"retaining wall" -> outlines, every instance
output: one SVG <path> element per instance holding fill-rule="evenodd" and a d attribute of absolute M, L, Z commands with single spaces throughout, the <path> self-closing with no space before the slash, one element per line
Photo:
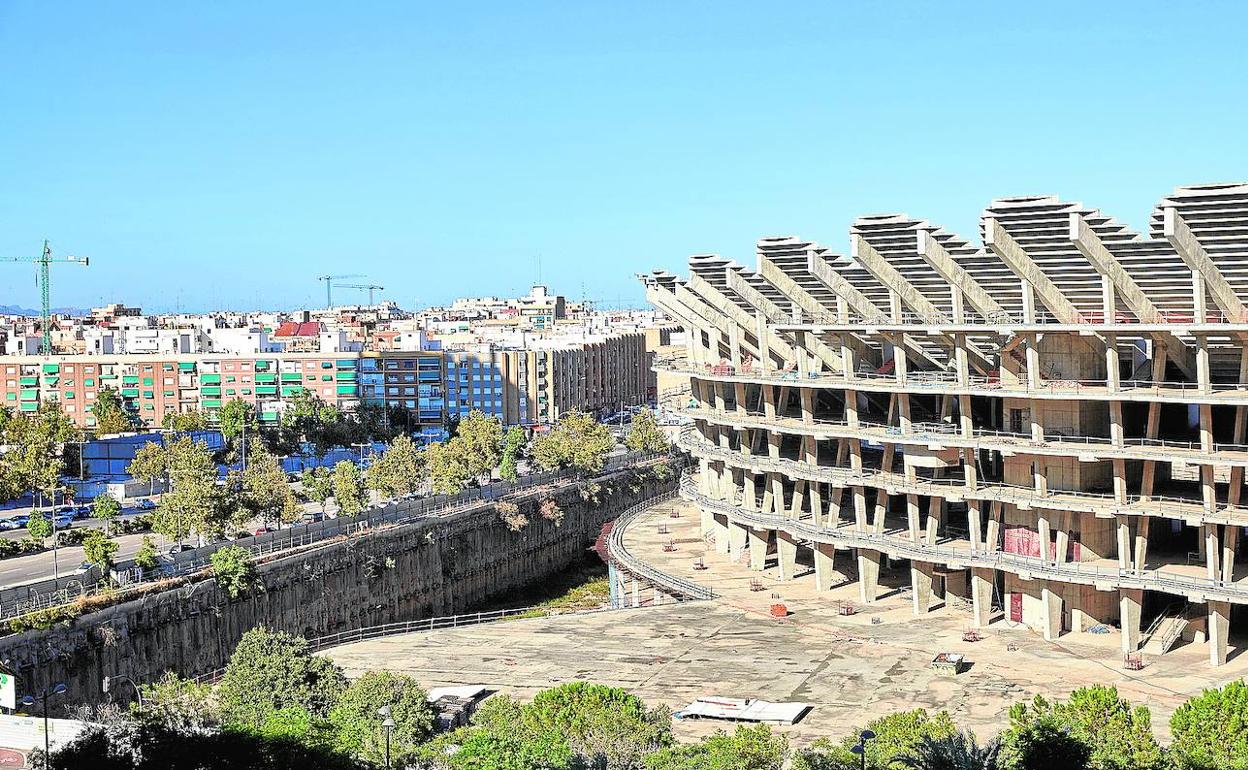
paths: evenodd
<path fill-rule="evenodd" d="M 243 632 L 259 625 L 312 637 L 372 625 L 467 611 L 491 598 L 542 580 L 564 569 L 591 547 L 603 525 L 640 500 L 676 486 L 676 469 L 660 482 L 648 469 L 622 471 L 590 481 L 568 483 L 554 491 L 536 491 L 511 499 L 529 519 L 526 526 L 513 532 L 491 502 L 446 518 L 426 519 L 319 546 L 313 550 L 266 561 L 257 567 L 263 587 L 231 600 L 211 578 L 79 616 L 68 624 L 0 639 L 0 660 L 19 675 L 18 693 L 36 690 L 48 682 L 65 682 L 69 688 L 61 703 L 92 703 L 106 699 L 100 685 L 105 675 L 127 675 L 139 681 L 153 681 L 168 669 L 189 677 L 221 667 Z M 559 525 L 538 514 L 540 500 L 553 496 L 564 515 Z"/>

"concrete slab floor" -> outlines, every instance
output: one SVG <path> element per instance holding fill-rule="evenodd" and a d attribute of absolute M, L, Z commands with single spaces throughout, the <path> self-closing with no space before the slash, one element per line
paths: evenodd
<path fill-rule="evenodd" d="M 1237 656 L 1222 668 L 1209 667 L 1205 645 L 1185 645 L 1160 658 L 1145 656 L 1146 669 L 1133 673 L 1122 668 L 1117 635 L 1067 634 L 1050 643 L 1027 629 L 998 621 L 978 643 L 961 641 L 970 620 L 969 608 L 939 607 L 920 619 L 912 614 L 906 568 L 882 577 L 881 593 L 890 594 L 872 606 L 860 606 L 853 581 L 817 595 L 810 565 L 799 566 L 797 580 L 780 581 L 772 554 L 763 574 L 750 570 L 744 558 L 719 555 L 698 536 L 696 510 L 677 500 L 641 516 L 625 533 L 625 544 L 633 554 L 666 571 L 712 586 L 722 597 L 714 601 L 510 622 L 384 638 L 341 647 L 325 652 L 353 676 L 376 667 L 410 674 L 425 685 L 486 684 L 522 698 L 569 680 L 584 679 L 625 687 L 651 703 L 678 709 L 699 695 L 810 701 L 815 708 L 799 725 L 784 729 L 799 746 L 819 736 L 839 737 L 874 717 L 917 707 L 948 710 L 958 724 L 987 739 L 1007 724 L 1010 704 L 1035 696 L 1064 697 L 1075 687 L 1096 683 L 1116 685 L 1124 697 L 1151 708 L 1156 733 L 1167 737 L 1169 715 L 1187 697 L 1246 675 L 1248 655 Z M 957 677 L 935 673 L 928 664 L 939 651 L 963 652 L 973 666 Z M 677 736 L 690 739 L 725 725 L 709 722 L 676 722 Z M 783 621 L 769 618 L 769 606 L 781 600 L 791 613 Z M 836 569 L 851 567 L 851 552 L 837 552 Z M 853 602 L 858 613 L 843 617 L 837 610 L 841 601 Z M 699 556 L 709 568 L 692 569 Z M 753 579 L 762 584 L 763 591 L 750 590 Z M 675 543 L 676 551 L 664 552 L 663 544 Z"/>

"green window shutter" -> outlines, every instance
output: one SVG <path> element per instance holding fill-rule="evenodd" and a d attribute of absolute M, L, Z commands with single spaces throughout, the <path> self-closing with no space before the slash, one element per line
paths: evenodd
<path fill-rule="evenodd" d="M 39 384 L 39 378 L 36 376 L 25 376 L 20 378 L 19 382 L 21 386 L 25 387 L 36 386 Z"/>
<path fill-rule="evenodd" d="M 179 362 L 178 367 L 180 372 L 194 372 L 196 369 L 196 364 L 193 362 Z"/>
<path fill-rule="evenodd" d="M 139 377 L 135 375 L 126 375 L 122 377 L 122 385 L 139 385 Z"/>
<path fill-rule="evenodd" d="M 334 380 L 334 376 L 329 374 L 325 374 L 321 376 L 321 380 L 324 381 L 329 382 Z"/>
<path fill-rule="evenodd" d="M 275 422 L 278 418 L 278 412 L 262 412 L 259 419 L 264 422 Z"/>
<path fill-rule="evenodd" d="M 19 410 L 23 412 L 30 412 L 37 411 L 38 407 L 37 403 L 29 402 L 24 403 L 20 404 Z"/>
<path fill-rule="evenodd" d="M 46 374 L 54 374 L 59 373 L 60 367 L 58 364 L 43 364 L 42 367 L 42 371 Z"/>
<path fill-rule="evenodd" d="M 163 396 L 167 398 L 170 398 L 175 396 L 176 395 L 174 391 L 165 390 L 167 391 L 163 391 Z"/>
<path fill-rule="evenodd" d="M 225 395 L 230 396 L 232 396 L 236 395 L 236 389 L 232 388 L 227 388 L 225 391 Z"/>
<path fill-rule="evenodd" d="M 201 384 L 213 385 L 221 383 L 221 374 L 203 374 L 200 378 Z"/>
<path fill-rule="evenodd" d="M 63 394 L 63 398 L 71 400 L 75 398 L 75 393 L 71 391 L 68 391 Z"/>
<path fill-rule="evenodd" d="M 133 398 L 137 398 L 139 393 L 138 388 L 122 388 L 120 392 L 123 397 Z"/>
<path fill-rule="evenodd" d="M 206 399 L 201 402 L 204 408 L 220 408 L 222 404 L 221 399 Z"/>
<path fill-rule="evenodd" d="M 304 387 L 301 385 L 284 385 L 281 389 L 281 396 L 292 396 L 304 391 Z"/>
<path fill-rule="evenodd" d="M 37 389 L 23 389 L 20 393 L 20 397 L 22 401 L 28 401 L 37 400 L 39 392 Z"/>
<path fill-rule="evenodd" d="M 334 367 L 333 362 L 325 361 L 321 363 L 321 368 L 325 369 L 329 369 Z"/>
<path fill-rule="evenodd" d="M 274 385 L 260 385 L 255 388 L 256 395 L 277 395 L 277 387 Z"/>
<path fill-rule="evenodd" d="M 17 401 L 17 394 L 11 392 L 6 394 L 6 401 Z"/>
<path fill-rule="evenodd" d="M 207 396 L 221 396 L 221 387 L 202 387 L 200 390 L 201 394 Z"/>
<path fill-rule="evenodd" d="M 357 378 L 357 373 L 354 371 L 338 371 L 335 378 L 339 381 L 355 381 Z"/>
<path fill-rule="evenodd" d="M 240 392 L 244 395 L 248 395 L 252 394 L 252 389 L 250 388 L 242 388 Z"/>
<path fill-rule="evenodd" d="M 171 364 L 166 363 L 162 365 L 162 370 L 165 371 L 173 371 L 175 367 Z"/>
<path fill-rule="evenodd" d="M 257 360 L 254 365 L 255 371 L 267 371 L 272 363 L 266 360 Z"/>
<path fill-rule="evenodd" d="M 299 382 L 302 378 L 300 372 L 283 372 L 280 379 L 284 382 Z"/>
<path fill-rule="evenodd" d="M 356 392 L 356 385 L 345 385 L 339 384 L 336 388 L 337 395 L 354 395 Z"/>
<path fill-rule="evenodd" d="M 85 387 L 95 387 L 95 380 L 89 378 L 85 379 L 83 383 Z"/>
<path fill-rule="evenodd" d="M 154 392 L 150 390 L 146 390 L 142 392 L 142 397 L 145 399 L 154 399 Z"/>
<path fill-rule="evenodd" d="M 276 375 L 272 373 L 264 373 L 255 375 L 255 381 L 257 384 L 262 383 L 272 383 L 276 381 Z"/>
<path fill-rule="evenodd" d="M 149 377 L 144 377 L 142 381 L 142 385 L 149 387 L 153 386 L 154 382 L 153 378 Z"/>

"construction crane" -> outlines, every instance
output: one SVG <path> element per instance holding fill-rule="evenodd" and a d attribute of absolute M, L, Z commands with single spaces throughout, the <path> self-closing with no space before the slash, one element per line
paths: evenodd
<path fill-rule="evenodd" d="M 385 287 L 380 285 L 350 284 L 336 284 L 334 288 L 344 288 L 366 290 L 369 292 L 369 304 L 370 306 L 374 304 L 374 291 L 384 291 Z"/>
<path fill-rule="evenodd" d="M 42 352 L 44 356 L 51 355 L 51 334 L 50 267 L 51 263 L 76 263 L 85 266 L 89 265 L 89 258 L 73 256 L 53 257 L 49 242 L 45 239 L 41 255 L 36 257 L 12 257 L 0 258 L 4 262 L 24 262 L 35 263 L 38 267 L 37 282 L 41 290 L 41 314 Z"/>
<path fill-rule="evenodd" d="M 316 280 L 325 281 L 326 287 L 327 309 L 332 307 L 332 282 L 335 280 L 351 278 L 361 278 L 366 276 L 356 274 L 346 274 L 342 275 L 326 275 L 318 276 Z"/>

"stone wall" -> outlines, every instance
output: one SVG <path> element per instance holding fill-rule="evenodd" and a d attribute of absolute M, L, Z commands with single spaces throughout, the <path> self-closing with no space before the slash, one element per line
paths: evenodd
<path fill-rule="evenodd" d="M 210 578 L 176 589 L 117 604 L 46 631 L 32 631 L 0 639 L 0 660 L 19 675 L 19 693 L 33 690 L 48 682 L 65 682 L 70 688 L 61 703 L 88 703 L 102 701 L 101 681 L 105 675 L 127 675 L 139 681 L 152 681 L 168 669 L 188 677 L 220 668 L 242 633 L 258 625 L 311 637 L 378 624 L 464 612 L 489 599 L 547 578 L 579 559 L 594 542 L 603 525 L 634 503 L 676 486 L 677 469 L 660 481 L 649 469 L 620 472 L 592 481 L 567 484 L 556 491 L 534 492 L 513 499 L 529 522 L 516 532 L 504 522 L 493 504 L 484 504 L 468 512 L 382 529 L 257 565 L 263 587 L 232 600 Z M 564 516 L 559 524 L 538 514 L 540 501 L 553 496 Z"/>

